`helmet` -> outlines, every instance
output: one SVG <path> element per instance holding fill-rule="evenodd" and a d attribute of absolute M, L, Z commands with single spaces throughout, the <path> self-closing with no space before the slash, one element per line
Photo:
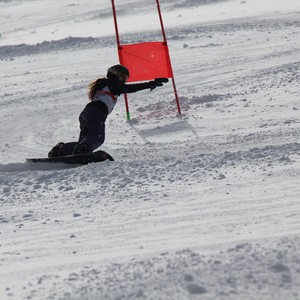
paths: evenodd
<path fill-rule="evenodd" d="M 108 68 L 107 73 L 107 78 L 109 79 L 113 79 L 114 76 L 111 76 L 111 74 L 115 75 L 118 80 L 123 83 L 125 83 L 129 77 L 129 71 L 125 66 L 118 64 L 120 65 L 115 65 Z"/>

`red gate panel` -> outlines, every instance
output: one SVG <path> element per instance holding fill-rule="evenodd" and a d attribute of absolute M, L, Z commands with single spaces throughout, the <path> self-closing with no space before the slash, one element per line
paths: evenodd
<path fill-rule="evenodd" d="M 146 80 L 150 80 L 155 78 L 160 77 L 172 78 L 173 76 L 167 43 L 163 42 L 144 42 L 142 43 L 134 44 L 120 45 L 118 51 L 120 63 L 125 66 L 129 69 L 130 75 L 128 82 L 141 81 Z"/>

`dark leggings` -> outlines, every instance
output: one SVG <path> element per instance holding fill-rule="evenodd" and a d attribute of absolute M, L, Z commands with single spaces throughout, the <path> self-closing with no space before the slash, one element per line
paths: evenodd
<path fill-rule="evenodd" d="M 104 143 L 105 137 L 105 127 L 106 115 L 98 108 L 93 106 L 89 103 L 84 109 L 81 113 L 79 117 L 80 127 L 80 133 L 78 142 L 73 142 L 65 143 L 60 150 L 60 155 L 69 155 L 73 154 L 74 150 L 78 153 L 89 153 L 93 151 L 99 147 Z"/>

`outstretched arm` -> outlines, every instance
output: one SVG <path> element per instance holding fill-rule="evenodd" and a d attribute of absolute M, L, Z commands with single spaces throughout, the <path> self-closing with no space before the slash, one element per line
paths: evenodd
<path fill-rule="evenodd" d="M 152 81 L 134 84 L 125 84 L 122 88 L 122 92 L 120 93 L 133 93 L 141 90 L 148 89 L 152 90 L 159 86 L 163 86 L 163 83 L 165 83 L 169 81 L 168 78 L 156 78 L 156 79 Z"/>

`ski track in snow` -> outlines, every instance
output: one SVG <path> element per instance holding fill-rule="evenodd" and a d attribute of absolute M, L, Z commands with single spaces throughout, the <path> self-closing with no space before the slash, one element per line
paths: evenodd
<path fill-rule="evenodd" d="M 193 7 L 188 11 L 193 17 L 183 25 L 172 25 L 167 31 L 171 56 L 183 114 L 177 115 L 171 83 L 157 90 L 128 95 L 133 119 L 126 123 L 122 100 L 108 119 L 106 141 L 103 147 L 117 161 L 79 166 L 32 164 L 25 162 L 25 158 L 44 155 L 60 140 L 76 140 L 78 133 L 78 116 L 86 100 L 86 84 L 117 61 L 114 36 L 61 36 L 57 39 L 24 43 L 0 44 L 0 120 L 1 124 L 0 167 L 0 299 L 179 299 L 270 300 L 300 299 L 299 231 L 300 225 L 299 189 L 300 161 L 299 121 L 300 43 L 299 5 L 294 2 L 295 9 L 239 18 L 216 19 L 203 23 L 195 19 L 200 1 L 175 1 L 171 4 L 161 1 L 169 17 L 175 12 L 180 21 L 188 15 L 182 7 Z M 101 4 L 97 13 L 90 14 L 91 8 L 64 1 L 79 24 L 102 17 L 105 24 L 110 15 L 108 5 Z M 22 28 L 4 27 L 8 36 L 15 34 L 19 38 L 37 27 L 28 37 L 37 35 L 47 24 L 43 21 L 38 28 L 39 15 Z M 159 40 L 160 34 L 151 28 L 137 35 L 128 32 L 121 37 L 127 43 L 143 40 Z M 62 10 L 56 14 L 49 10 L 47 20 L 53 15 L 53 26 L 68 25 L 71 15 Z M 140 10 L 136 1 L 129 1 L 129 6 L 122 6 L 120 12 L 125 19 Z M 27 7 L 22 1 L 0 1 L 5 9 L 4 18 L 11 8 Z M 251 4 L 251 0 L 231 3 L 244 7 Z M 25 22 L 27 13 L 17 11 Z"/>

